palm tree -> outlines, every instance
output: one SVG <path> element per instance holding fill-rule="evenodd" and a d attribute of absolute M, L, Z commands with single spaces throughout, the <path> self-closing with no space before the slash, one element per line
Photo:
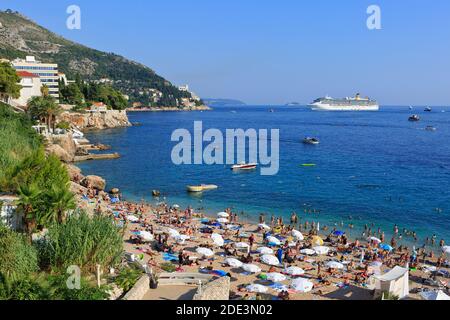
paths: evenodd
<path fill-rule="evenodd" d="M 25 231 L 29 238 L 29 242 L 32 243 L 32 235 L 36 228 L 38 220 L 37 212 L 37 208 L 39 204 L 41 193 L 39 189 L 36 185 L 32 184 L 33 185 L 23 185 L 18 188 L 19 198 L 17 205 L 23 212 L 23 220 L 25 227 Z"/>
<path fill-rule="evenodd" d="M 66 220 L 66 214 L 68 210 L 72 210 L 76 208 L 76 204 L 73 193 L 66 188 L 60 188 L 53 186 L 47 193 L 49 208 L 48 213 L 42 218 L 47 223 L 52 223 L 57 222 L 61 224 Z"/>
<path fill-rule="evenodd" d="M 52 127 L 53 118 L 59 114 L 61 110 L 53 97 L 46 95 L 48 96 L 32 97 L 28 102 L 28 112 L 32 118 L 44 119 L 49 131 Z"/>

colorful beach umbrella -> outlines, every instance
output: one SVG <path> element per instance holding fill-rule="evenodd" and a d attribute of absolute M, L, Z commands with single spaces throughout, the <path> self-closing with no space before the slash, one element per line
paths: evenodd
<path fill-rule="evenodd" d="M 310 292 L 313 288 L 313 283 L 306 279 L 302 278 L 296 278 L 298 279 L 294 279 L 291 284 L 291 288 L 296 291 L 301 293 L 305 293 Z"/>
<path fill-rule="evenodd" d="M 269 255 L 265 254 L 267 255 L 262 255 L 260 259 L 262 263 L 264 263 L 271 266 L 278 266 L 280 263 L 278 259 L 278 258 L 273 255 Z"/>
<path fill-rule="evenodd" d="M 346 233 L 345 232 L 338 230 L 336 231 L 334 231 L 333 234 L 335 236 L 342 236 Z"/>
<path fill-rule="evenodd" d="M 393 247 L 387 244 L 380 244 L 379 247 L 380 248 L 383 250 L 390 251 L 394 250 L 393 249 Z"/>
<path fill-rule="evenodd" d="M 265 247 L 261 247 L 257 249 L 257 252 L 260 254 L 268 254 L 270 255 L 274 253 L 274 252 L 271 248 Z"/>
<path fill-rule="evenodd" d="M 243 266 L 243 263 L 240 261 L 234 258 L 228 258 L 226 259 L 225 259 L 224 263 L 230 266 L 231 267 L 235 268 L 239 268 Z"/>
<path fill-rule="evenodd" d="M 294 276 L 299 276 L 304 274 L 305 272 L 302 268 L 294 266 L 293 266 L 286 268 L 284 272 L 289 275 Z"/>
<path fill-rule="evenodd" d="M 210 257 L 214 255 L 214 252 L 210 249 L 202 247 L 200 247 L 196 249 L 196 252 L 201 255 L 206 257 Z"/>
<path fill-rule="evenodd" d="M 248 272 L 253 273 L 259 273 L 261 272 L 261 268 L 254 264 L 245 264 L 241 267 L 244 271 Z"/>
<path fill-rule="evenodd" d="M 325 243 L 324 242 L 322 238 L 318 236 L 314 236 L 312 239 L 312 245 L 317 246 L 321 246 Z"/>

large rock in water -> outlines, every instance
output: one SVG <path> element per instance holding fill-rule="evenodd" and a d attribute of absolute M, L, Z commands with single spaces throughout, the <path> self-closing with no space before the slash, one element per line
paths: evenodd
<path fill-rule="evenodd" d="M 51 145 L 46 149 L 49 154 L 52 154 L 59 158 L 62 161 L 68 163 L 73 161 L 73 156 L 72 156 L 64 149 L 61 146 L 57 145 Z"/>
<path fill-rule="evenodd" d="M 104 113 L 86 113 L 64 112 L 57 118 L 61 121 L 65 121 L 82 130 L 85 129 L 89 129 L 93 130 L 120 127 L 126 127 L 131 126 L 126 111 L 113 110 L 109 110 Z"/>
<path fill-rule="evenodd" d="M 66 164 L 66 167 L 71 181 L 75 181 L 77 182 L 81 181 L 84 177 L 82 174 L 82 173 L 81 169 L 71 164 Z M 76 180 L 79 179 L 79 181 Z"/>
<path fill-rule="evenodd" d="M 75 156 L 77 148 L 75 143 L 71 134 L 66 134 L 64 135 L 56 135 L 51 138 L 51 142 L 55 145 L 59 145 L 62 149 L 64 149 L 71 159 L 69 162 L 72 162 Z"/>
<path fill-rule="evenodd" d="M 96 176 L 90 175 L 92 176 L 87 176 L 82 180 L 81 185 L 88 188 L 89 187 L 102 191 L 105 189 L 106 185 L 106 181 L 102 178 L 98 176 Z"/>

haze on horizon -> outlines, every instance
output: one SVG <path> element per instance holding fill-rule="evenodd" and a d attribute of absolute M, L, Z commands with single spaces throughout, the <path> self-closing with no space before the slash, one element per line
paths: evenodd
<path fill-rule="evenodd" d="M 201 0 L 192 1 L 172 0 L 89 1 L 85 0 L 67 1 L 42 0 L 35 2 L 20 0 L 3 0 L 0 9 L 16 10 L 57 34 L 95 49 L 119 54 L 147 65 L 176 85 L 189 84 L 192 90 L 202 97 L 239 99 L 249 104 L 283 104 L 294 101 L 306 103 L 326 94 L 336 97 L 351 96 L 357 92 L 376 99 L 383 105 L 450 105 L 450 2 L 446 0 L 427 1 L 423 0 L 396 1 L 382 0 L 323 0 L 309 1 L 287 0 L 278 1 L 236 0 L 219 1 Z M 67 7 L 73 3 L 81 8 L 82 22 L 81 30 L 66 29 Z M 381 8 L 382 30 L 369 30 L 366 25 L 368 5 L 377 4 Z"/>

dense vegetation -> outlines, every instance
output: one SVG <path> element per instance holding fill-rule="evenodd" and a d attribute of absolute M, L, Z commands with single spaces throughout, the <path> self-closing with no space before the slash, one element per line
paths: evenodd
<path fill-rule="evenodd" d="M 114 88 L 129 96 L 131 102 L 140 102 L 144 104 L 149 104 L 149 96 L 145 92 L 149 89 L 156 89 L 163 93 L 162 99 L 157 102 L 155 106 L 179 106 L 179 99 L 186 97 L 190 99 L 191 93 L 181 91 L 164 78 L 158 75 L 151 69 L 141 64 L 129 60 L 121 56 L 92 49 L 67 40 L 53 33 L 15 12 L 0 12 L 0 20 L 4 27 L 4 32 L 11 32 L 10 36 L 0 40 L 0 57 L 11 59 L 24 56 L 31 53 L 41 60 L 58 64 L 60 71 L 65 73 L 69 79 L 74 79 L 78 73 L 85 80 L 97 80 L 105 78 L 112 80 Z M 7 40 L 12 38 L 22 38 L 29 50 L 18 50 Z"/>
<path fill-rule="evenodd" d="M 61 81 L 59 85 L 60 87 L 60 101 L 63 103 L 72 104 L 79 108 L 89 106 L 94 102 L 102 102 L 114 110 L 122 110 L 128 107 L 128 102 L 122 93 L 111 86 L 92 82 L 87 82 L 81 81 L 78 75 L 75 82 L 67 85 L 67 86 Z"/>

